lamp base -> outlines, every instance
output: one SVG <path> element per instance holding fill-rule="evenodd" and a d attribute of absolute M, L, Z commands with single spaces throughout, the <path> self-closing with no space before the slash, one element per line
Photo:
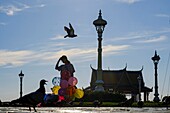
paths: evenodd
<path fill-rule="evenodd" d="M 159 97 L 154 97 L 153 101 L 155 102 L 159 102 L 160 101 Z"/>
<path fill-rule="evenodd" d="M 103 86 L 104 82 L 101 80 L 97 80 L 95 83 L 98 85 L 96 86 L 94 91 L 96 91 L 94 92 L 98 91 L 104 92 L 105 91 Z"/>
<path fill-rule="evenodd" d="M 96 86 L 94 91 L 97 92 L 95 91 L 100 92 L 104 92 L 104 87 L 102 86 Z"/>

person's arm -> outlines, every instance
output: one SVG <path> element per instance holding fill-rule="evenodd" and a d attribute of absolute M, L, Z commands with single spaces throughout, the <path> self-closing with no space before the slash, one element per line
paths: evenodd
<path fill-rule="evenodd" d="M 56 64 L 55 69 L 58 70 L 59 68 L 59 63 L 61 59 L 60 57 Z"/>

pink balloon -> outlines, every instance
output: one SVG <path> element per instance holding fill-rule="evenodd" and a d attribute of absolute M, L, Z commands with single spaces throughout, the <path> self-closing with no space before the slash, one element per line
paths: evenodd
<path fill-rule="evenodd" d="M 72 86 L 75 86 L 78 82 L 77 78 L 75 77 L 70 77 L 68 81 L 68 84 Z"/>
<path fill-rule="evenodd" d="M 66 80 L 61 80 L 60 83 L 60 87 L 63 88 L 67 88 L 68 86 L 68 81 Z"/>

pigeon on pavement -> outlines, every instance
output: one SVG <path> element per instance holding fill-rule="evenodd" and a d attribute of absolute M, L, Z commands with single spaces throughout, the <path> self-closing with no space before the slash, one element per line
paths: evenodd
<path fill-rule="evenodd" d="M 26 106 L 28 106 L 30 111 L 31 111 L 31 107 L 33 107 L 35 112 L 36 112 L 36 109 L 35 108 L 37 104 L 42 103 L 45 95 L 45 89 L 44 85 L 45 85 L 47 81 L 43 79 L 43 80 L 40 81 L 40 85 L 39 89 L 36 90 L 36 91 L 23 96 L 24 97 L 21 97 L 18 99 L 11 101 L 11 104 L 18 104 L 16 103 Z"/>

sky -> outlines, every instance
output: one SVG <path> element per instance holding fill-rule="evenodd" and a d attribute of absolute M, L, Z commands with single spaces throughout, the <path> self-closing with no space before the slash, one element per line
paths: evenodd
<path fill-rule="evenodd" d="M 98 45 L 97 38 L 97 33 L 93 21 L 97 19 L 100 8 L 102 12 L 102 18 L 107 21 L 103 34 L 102 46 L 103 50 L 102 65 L 103 70 L 119 70 L 124 69 L 127 64 L 127 70 L 134 71 L 142 70 L 143 78 L 146 86 L 150 88 L 154 87 L 154 67 L 153 62 L 150 58 L 154 56 L 155 49 L 161 58 L 158 67 L 158 85 L 159 97 L 164 96 L 170 93 L 168 85 L 170 82 L 170 72 L 168 59 L 170 54 L 170 13 L 169 0 L 47 0 L 0 0 L 0 101 L 10 101 L 19 97 L 19 78 L 18 74 L 22 71 L 24 73 L 23 84 L 23 95 L 36 90 L 39 86 L 39 82 L 42 78 L 48 80 L 48 83 L 46 87 L 47 92 L 51 93 L 50 88 L 54 86 L 51 81 L 55 76 L 59 77 L 60 73 L 54 69 L 57 60 L 63 55 L 67 55 L 69 59 L 76 69 L 75 76 L 78 80 L 77 88 L 84 88 L 90 85 L 91 73 L 92 71 L 90 65 L 96 69 L 97 67 L 97 49 Z M 74 38 L 62 38 L 67 34 L 64 30 L 64 26 L 68 26 L 70 21 L 78 37 Z M 154 94 L 154 90 L 150 95 L 150 100 L 153 100 Z"/>

